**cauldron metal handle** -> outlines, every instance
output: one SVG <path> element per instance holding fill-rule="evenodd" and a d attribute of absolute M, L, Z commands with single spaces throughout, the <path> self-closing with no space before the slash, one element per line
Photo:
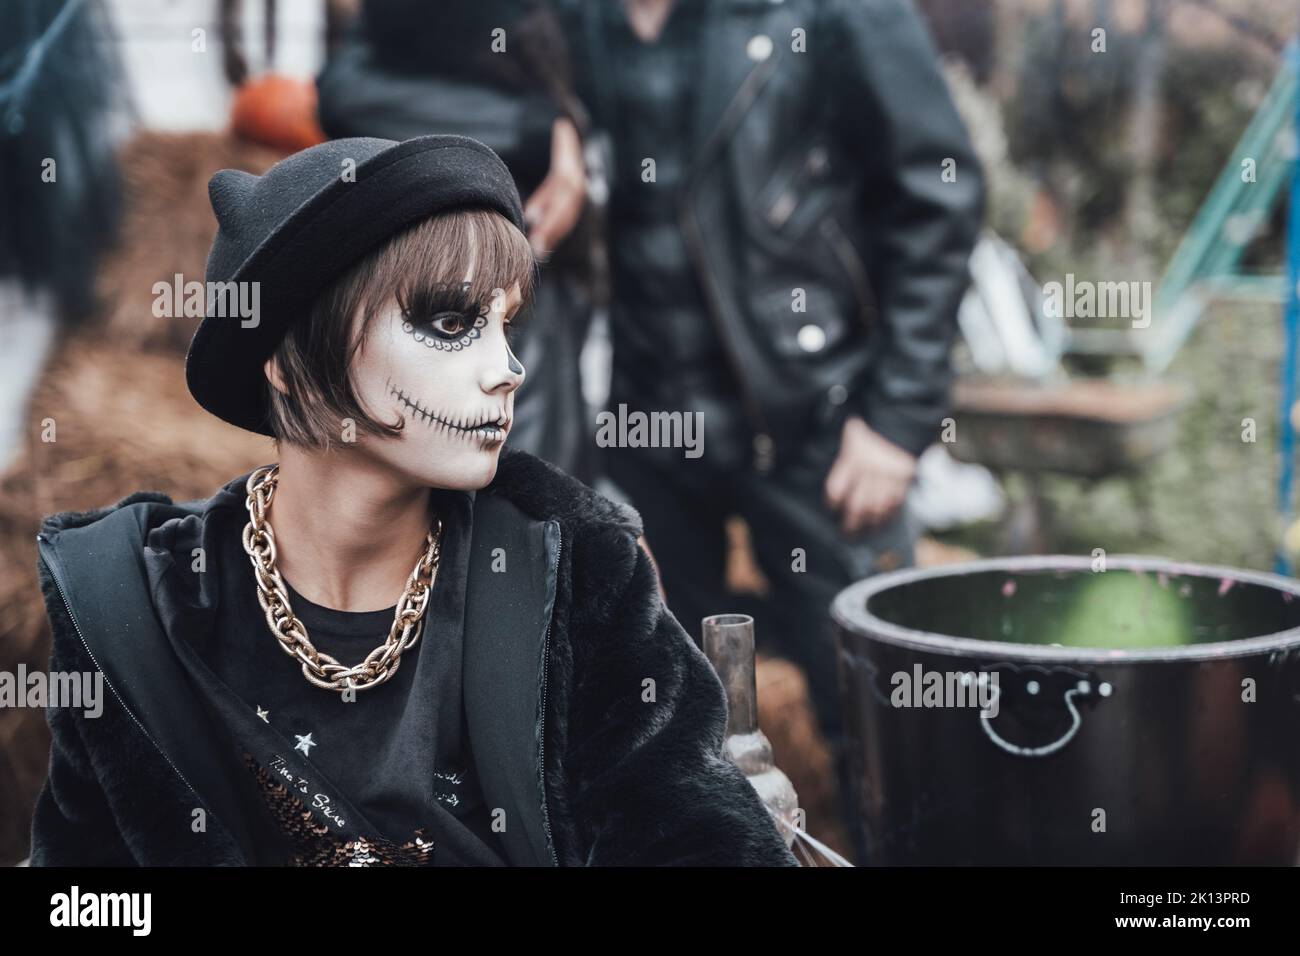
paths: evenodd
<path fill-rule="evenodd" d="M 1071 725 L 1061 737 L 1051 743 L 1037 747 L 1025 747 L 1011 743 L 1000 736 L 992 726 L 992 720 L 982 709 L 979 716 L 983 730 L 993 743 L 1005 751 L 1017 756 L 1032 757 L 1046 756 L 1058 751 L 1067 745 L 1077 733 L 1082 723 L 1082 718 L 1072 698 L 1080 694 L 1090 694 L 1092 690 L 1091 683 L 1086 680 L 1081 680 L 1064 692 L 1064 702 L 1071 715 Z M 1112 689 L 1110 683 L 1102 682 L 1096 690 L 1103 697 L 1109 696 Z M 992 703 L 996 704 L 1000 701 L 1001 691 L 1000 685 L 993 684 L 996 695 Z"/>

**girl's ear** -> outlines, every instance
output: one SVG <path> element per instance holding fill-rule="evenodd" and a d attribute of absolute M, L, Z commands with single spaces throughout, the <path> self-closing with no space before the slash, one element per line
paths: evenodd
<path fill-rule="evenodd" d="M 276 354 L 273 355 L 264 362 L 264 372 L 268 380 L 276 390 L 282 393 L 286 391 Z"/>

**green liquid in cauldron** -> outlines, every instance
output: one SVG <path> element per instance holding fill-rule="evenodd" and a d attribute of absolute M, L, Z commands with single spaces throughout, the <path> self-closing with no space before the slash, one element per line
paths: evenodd
<path fill-rule="evenodd" d="M 887 622 L 915 630 L 979 640 L 1100 649 L 1160 648 L 1245 639 L 1300 627 L 1300 600 L 1269 587 L 1230 579 L 1149 571 L 1137 572 L 1112 568 L 1106 572 L 1041 570 L 958 573 L 889 588 L 869 600 L 869 610 Z"/>
<path fill-rule="evenodd" d="M 1036 632 L 1050 639 L 1037 643 L 1055 643 L 1069 647 L 1135 648 L 1179 646 L 1198 642 L 1190 599 L 1179 594 L 1180 584 L 1161 588 L 1151 575 L 1140 577 L 1128 572 L 1090 574 L 1061 610 L 1055 627 Z"/>

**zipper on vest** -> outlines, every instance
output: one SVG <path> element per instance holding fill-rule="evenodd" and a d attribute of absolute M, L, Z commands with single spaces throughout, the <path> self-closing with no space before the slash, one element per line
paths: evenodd
<path fill-rule="evenodd" d="M 541 732 L 539 736 L 539 756 L 540 760 L 543 824 L 548 849 L 554 867 L 559 865 L 553 842 L 549 818 L 546 785 L 545 745 L 546 717 L 551 621 L 554 617 L 555 607 L 553 603 L 544 634 L 541 699 Z M 560 558 L 562 554 L 563 541 L 558 521 L 556 527 L 558 541 L 557 546 L 556 579 L 558 589 Z"/>
<path fill-rule="evenodd" d="M 761 404 L 747 377 L 731 334 L 721 314 L 725 307 L 722 292 L 718 289 L 704 250 L 704 243 L 693 206 L 693 197 L 705 159 L 722 140 L 731 133 L 757 97 L 759 90 L 775 70 L 776 57 L 769 57 L 749 72 L 736 93 L 726 107 L 717 125 L 697 155 L 695 169 L 688 174 L 687 185 L 677 211 L 686 249 L 693 262 L 710 307 L 707 311 L 723 345 L 741 394 L 743 406 L 753 433 L 753 467 L 760 473 L 767 473 L 773 468 L 775 460 L 775 441 Z"/>
<path fill-rule="evenodd" d="M 208 816 L 215 818 L 197 792 L 131 710 L 113 686 L 92 652 L 73 613 L 60 577 L 55 568 L 54 563 L 48 560 L 44 549 L 41 545 L 48 544 L 47 540 L 38 533 L 38 552 L 41 562 L 50 573 L 67 613 L 82 644 L 95 667 L 103 677 L 104 684 L 108 687 L 123 709 L 189 790 Z"/>
<path fill-rule="evenodd" d="M 858 253 L 836 220 L 828 216 L 820 225 L 821 231 L 831 243 L 838 258 L 849 277 L 859 309 L 859 315 L 864 329 L 870 331 L 873 327 L 873 318 L 876 312 L 870 280 L 865 267 Z"/>

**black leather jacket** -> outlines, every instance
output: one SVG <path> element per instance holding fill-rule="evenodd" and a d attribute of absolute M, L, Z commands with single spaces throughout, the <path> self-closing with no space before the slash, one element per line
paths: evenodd
<path fill-rule="evenodd" d="M 815 427 L 853 410 L 886 438 L 917 454 L 933 440 L 948 407 L 949 355 L 958 304 L 967 284 L 967 264 L 983 215 L 983 176 L 946 87 L 925 27 L 908 0 L 710 0 L 694 126 L 695 159 L 687 187 L 679 199 L 679 219 L 714 320 L 738 377 L 755 439 L 754 467 L 764 470 Z M 610 101 L 608 71 L 621 68 L 606 58 L 598 3 L 557 0 L 574 53 L 577 82 L 597 127 L 608 124 L 619 105 Z"/>

